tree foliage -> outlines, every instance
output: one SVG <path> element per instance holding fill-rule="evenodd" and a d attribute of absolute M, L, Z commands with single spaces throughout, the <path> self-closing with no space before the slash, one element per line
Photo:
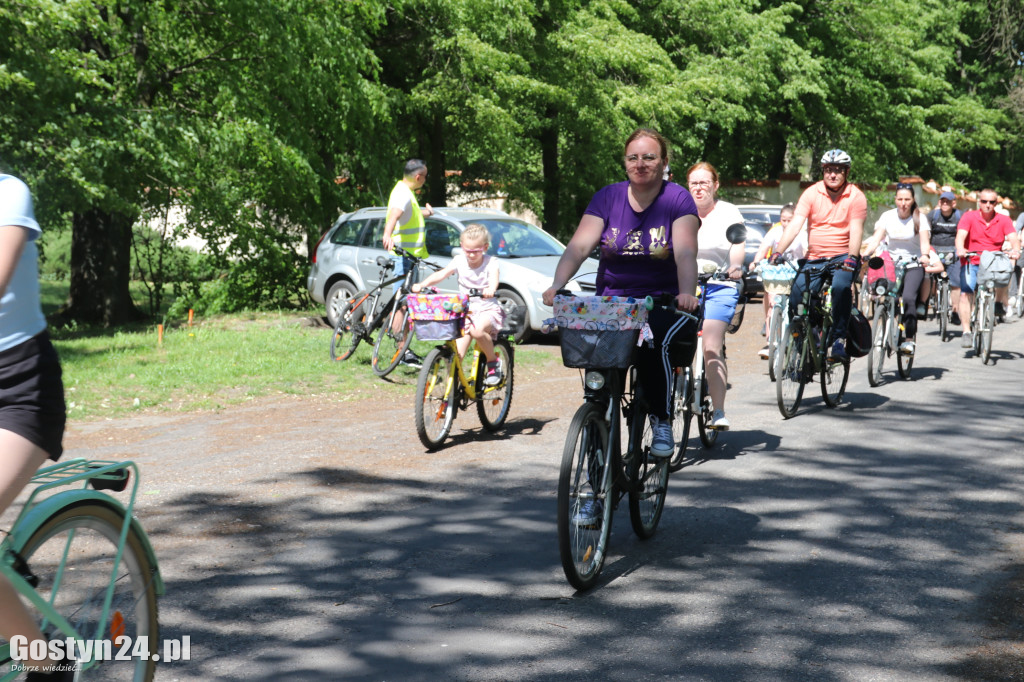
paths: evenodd
<path fill-rule="evenodd" d="M 699 159 L 713 162 L 725 178 L 770 178 L 785 170 L 815 171 L 800 163 L 838 145 L 853 154 L 857 180 L 884 183 L 906 172 L 974 188 L 987 185 L 1024 200 L 1024 86 L 1021 79 L 1024 18 L 1019 0 L 526 0 L 197 0 L 161 1 L 11 0 L 0 6 L 0 165 L 30 182 L 46 229 L 72 229 L 70 317 L 113 324 L 136 314 L 127 293 L 133 231 L 148 238 L 145 217 L 180 208 L 186 219 L 173 237 L 194 234 L 208 243 L 206 264 L 217 276 L 191 294 L 190 305 L 224 310 L 294 303 L 302 296 L 306 265 L 301 246 L 311 247 L 340 210 L 383 202 L 407 157 L 425 158 L 431 170 L 426 199 L 434 204 L 499 194 L 541 215 L 548 230 L 565 237 L 597 187 L 622 178 L 621 144 L 635 126 L 655 126 L 672 141 L 677 174 Z"/>

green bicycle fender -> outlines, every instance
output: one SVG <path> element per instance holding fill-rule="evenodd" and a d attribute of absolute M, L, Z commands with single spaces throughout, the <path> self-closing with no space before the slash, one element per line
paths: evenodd
<path fill-rule="evenodd" d="M 65 491 L 41 501 L 32 507 L 19 522 L 10 537 L 12 549 L 20 553 L 26 542 L 47 520 L 61 509 L 87 502 L 107 506 L 121 515 L 127 514 L 125 508 L 116 500 L 106 494 L 86 489 L 78 489 Z M 158 596 L 165 595 L 165 588 L 154 551 L 147 534 L 137 519 L 132 515 L 130 523 L 132 528 L 136 533 L 153 571 L 152 577 L 155 591 Z"/>

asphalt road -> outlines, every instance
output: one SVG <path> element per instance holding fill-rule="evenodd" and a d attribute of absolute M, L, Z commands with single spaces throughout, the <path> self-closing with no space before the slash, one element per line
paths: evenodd
<path fill-rule="evenodd" d="M 279 396 L 211 414 L 153 415 L 74 425 L 67 437 L 68 456 L 136 458 L 145 475 L 138 514 L 157 549 L 168 591 L 160 606 L 164 638 L 191 637 L 191 661 L 160 665 L 157 680 L 747 680 L 930 681 L 956 679 L 957 663 L 986 641 L 986 611 L 1021 560 L 1024 520 L 1020 388 L 1024 382 L 1024 320 L 997 328 L 993 365 L 986 366 L 959 348 L 959 338 L 940 345 L 933 323 L 924 323 L 912 381 L 901 381 L 890 366 L 885 386 L 869 388 L 866 359 L 855 361 L 844 404 L 828 410 L 812 385 L 796 418 L 782 420 L 762 362 L 735 362 L 728 405 L 732 428 L 713 450 L 695 449 L 693 464 L 672 477 L 666 510 L 655 538 L 641 542 L 632 533 L 625 507 L 615 517 L 611 555 L 596 589 L 574 594 L 559 565 L 554 518 L 557 473 L 565 431 L 581 395 L 578 375 L 555 364 L 538 374 L 520 373 L 506 434 L 484 436 L 474 413 L 459 414 L 449 446 L 436 454 L 425 453 L 413 433 L 411 372 L 395 378 L 409 384 L 409 398 L 337 402 L 324 397 Z"/>

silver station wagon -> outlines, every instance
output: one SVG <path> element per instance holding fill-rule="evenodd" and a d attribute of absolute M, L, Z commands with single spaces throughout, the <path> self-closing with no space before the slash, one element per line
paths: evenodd
<path fill-rule="evenodd" d="M 532 333 L 540 330 L 543 320 L 551 316 L 551 308 L 542 304 L 541 295 L 551 285 L 555 267 L 565 247 L 556 239 L 541 229 L 497 209 L 450 207 L 435 208 L 433 215 L 425 219 L 427 260 L 442 267 L 447 266 L 460 244 L 460 235 L 467 223 L 480 223 L 487 228 L 491 236 L 490 254 L 500 259 L 499 284 L 496 297 L 504 307 L 526 306 L 525 328 L 516 336 L 522 342 Z M 377 257 L 387 254 L 381 246 L 386 215 L 386 207 L 372 207 L 341 215 L 321 238 L 315 250 L 307 283 L 309 294 L 315 301 L 325 304 L 327 317 L 332 327 L 336 324 L 339 305 L 357 291 L 378 285 L 380 274 Z M 583 274 L 567 287 L 588 296 L 594 293 L 598 261 L 589 257 L 578 271 Z M 458 291 L 454 274 L 438 285 L 442 291 Z M 426 268 L 421 268 L 421 278 L 426 276 Z"/>

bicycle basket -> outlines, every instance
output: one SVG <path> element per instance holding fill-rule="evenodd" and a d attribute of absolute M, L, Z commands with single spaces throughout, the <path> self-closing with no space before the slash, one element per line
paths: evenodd
<path fill-rule="evenodd" d="M 406 298 L 409 315 L 413 322 L 417 338 L 426 341 L 441 341 L 460 338 L 466 313 L 469 307 L 468 296 L 461 294 L 409 294 Z"/>
<path fill-rule="evenodd" d="M 772 295 L 783 294 L 787 295 L 791 293 L 792 285 L 797 273 L 796 269 L 788 263 L 782 263 L 775 265 L 766 263 L 761 266 L 761 277 L 764 290 L 766 295 Z"/>
<path fill-rule="evenodd" d="M 563 362 L 564 366 L 579 368 L 624 368 L 630 365 L 640 331 L 646 323 L 647 309 L 644 302 L 628 297 L 566 297 L 556 296 L 553 307 L 554 317 L 553 322 L 558 325 Z"/>
<path fill-rule="evenodd" d="M 1013 265 L 1004 251 L 984 251 L 980 257 L 980 263 L 977 274 L 977 281 L 980 286 L 992 282 L 995 287 L 1004 287 L 1008 285 L 1013 275 Z"/>

